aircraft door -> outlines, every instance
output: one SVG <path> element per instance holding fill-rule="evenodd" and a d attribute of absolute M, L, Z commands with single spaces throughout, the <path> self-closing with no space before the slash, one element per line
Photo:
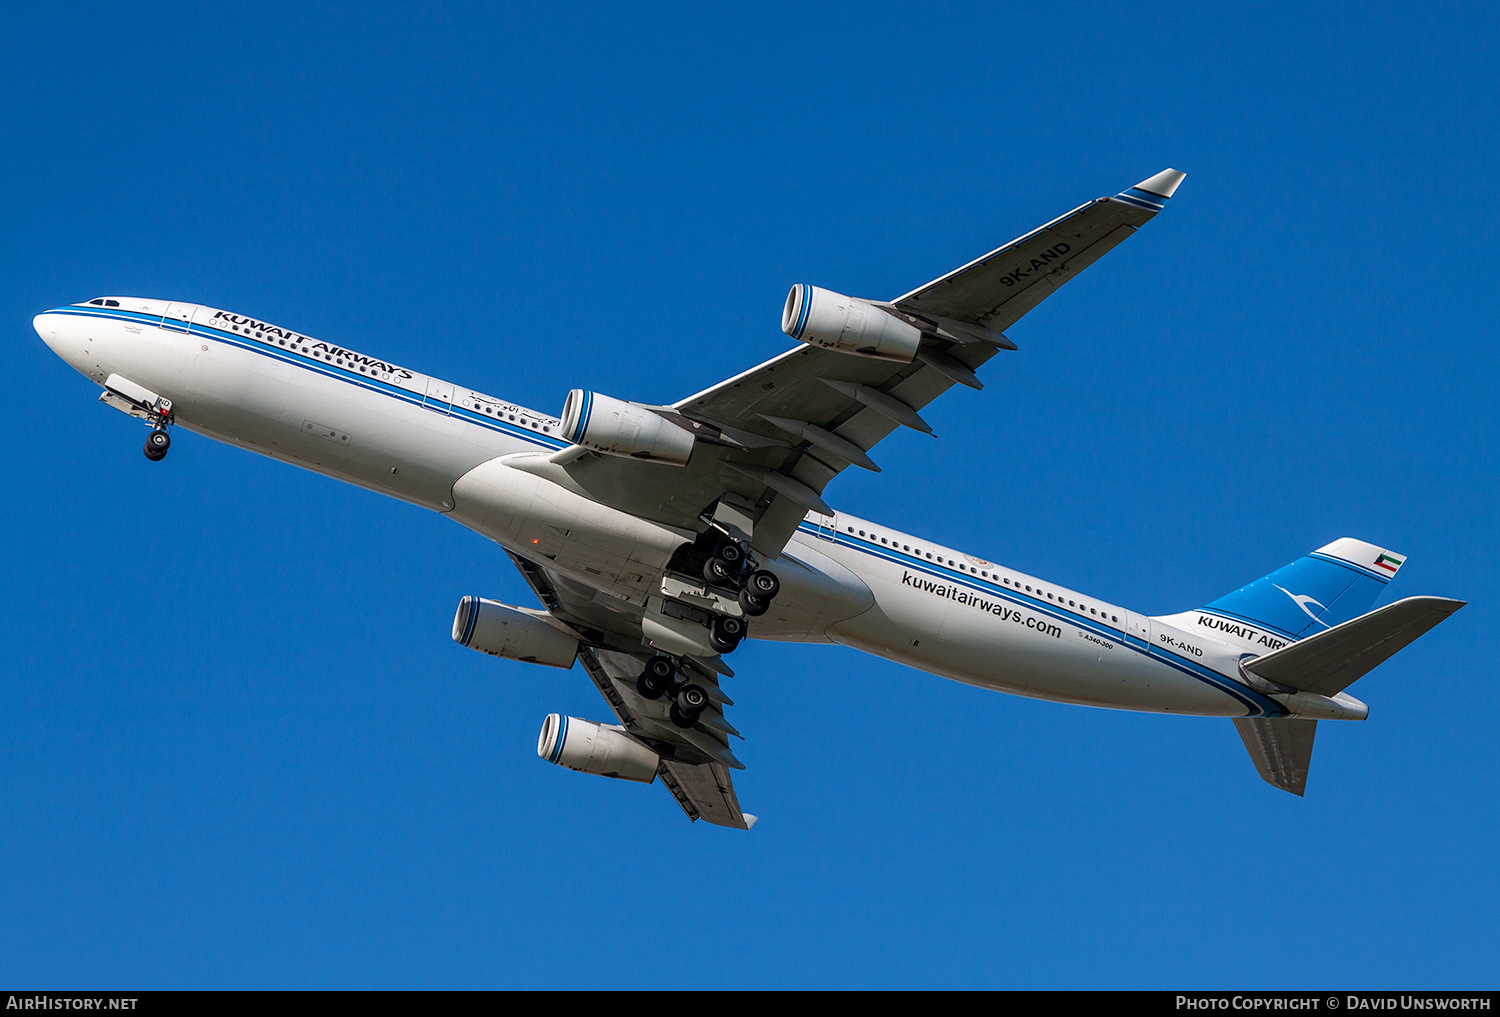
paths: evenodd
<path fill-rule="evenodd" d="M 837 527 L 836 516 L 810 512 L 811 520 L 817 528 L 817 535 L 826 540 L 833 540 Z"/>
<path fill-rule="evenodd" d="M 1126 611 L 1128 635 L 1143 642 L 1148 646 L 1152 645 L 1151 621 L 1149 617 L 1140 615 L 1134 612 Z"/>
<path fill-rule="evenodd" d="M 451 407 L 453 399 L 453 386 L 449 383 L 428 377 L 427 381 L 424 399 L 424 405 L 439 412 L 446 414 L 451 413 Z"/>
<path fill-rule="evenodd" d="M 161 323 L 162 327 L 168 330 L 184 333 L 189 332 L 194 313 L 199 309 L 199 305 L 171 302 L 163 315 Z"/>

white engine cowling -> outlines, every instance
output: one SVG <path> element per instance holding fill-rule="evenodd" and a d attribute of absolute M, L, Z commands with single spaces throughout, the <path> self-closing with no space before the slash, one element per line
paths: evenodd
<path fill-rule="evenodd" d="M 464 596 L 458 606 L 453 625 L 453 639 L 461 645 L 495 656 L 567 669 L 572 668 L 579 646 L 578 639 L 549 622 L 543 612 L 512 607 L 499 602 Z"/>
<path fill-rule="evenodd" d="M 571 390 L 567 396 L 562 414 L 562 436 L 571 443 L 613 455 L 638 458 L 681 466 L 688 462 L 695 440 L 692 433 L 646 408 L 610 397 L 582 390 Z"/>
<path fill-rule="evenodd" d="M 802 342 L 847 353 L 910 364 L 921 344 L 921 329 L 891 315 L 867 300 L 845 296 L 819 287 L 796 284 L 791 289 L 784 309 L 782 327 L 785 333 Z"/>
<path fill-rule="evenodd" d="M 543 759 L 576 771 L 646 783 L 654 781 L 659 761 L 657 753 L 627 733 L 624 728 L 613 725 L 603 725 L 554 713 L 545 717 L 538 743 L 538 755 Z"/>

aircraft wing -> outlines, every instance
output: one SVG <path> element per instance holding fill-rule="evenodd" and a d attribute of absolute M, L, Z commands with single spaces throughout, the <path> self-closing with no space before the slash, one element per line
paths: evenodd
<path fill-rule="evenodd" d="M 932 433 L 918 411 L 956 384 L 980 389 L 975 371 L 1001 349 L 1016 349 L 1001 331 L 1151 219 L 1164 205 L 1185 175 L 1168 169 L 1115 196 L 1089 202 L 978 259 L 879 307 L 923 331 L 922 343 L 912 363 L 901 363 L 803 345 L 675 404 L 653 408 L 699 438 L 686 467 L 580 452 L 565 468 L 578 486 L 606 503 L 659 522 L 701 530 L 705 515 L 729 503 L 757 553 L 774 559 L 809 511 L 830 513 L 820 494 L 830 480 L 851 464 L 878 471 L 868 451 L 900 425 Z"/>
<path fill-rule="evenodd" d="M 692 680 L 709 691 L 710 703 L 693 729 L 680 729 L 669 720 L 667 699 L 647 700 L 636 691 L 635 683 L 652 651 L 644 649 L 638 616 L 623 602 L 603 605 L 593 590 L 550 571 L 527 559 L 511 554 L 513 560 L 550 613 L 585 637 L 578 658 L 625 730 L 655 750 L 662 758 L 657 775 L 690 819 L 748 831 L 757 818 L 741 811 L 729 770 L 744 768 L 729 748 L 729 738 L 740 736 L 724 717 L 724 708 L 734 705 L 718 684 L 718 673 L 730 674 L 720 660 L 706 661 L 691 657 L 681 659 Z"/>
<path fill-rule="evenodd" d="M 1185 175 L 1169 168 L 1115 196 L 1093 200 L 952 272 L 894 300 L 897 308 L 936 319 L 943 318 L 1002 332 L 1057 289 L 1134 233 L 1162 209 Z"/>

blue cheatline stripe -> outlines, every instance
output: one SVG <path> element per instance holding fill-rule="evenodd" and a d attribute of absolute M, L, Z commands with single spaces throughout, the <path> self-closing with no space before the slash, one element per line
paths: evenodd
<path fill-rule="evenodd" d="M 923 572 L 936 578 L 994 595 L 999 599 L 1026 607 L 1074 627 L 1093 631 L 1228 694 L 1253 711 L 1250 716 L 1271 717 L 1284 715 L 1287 711 L 1275 702 L 1191 659 L 1182 657 L 1118 629 L 1019 592 L 950 568 L 835 530 L 833 534 L 835 543 L 868 555 Z M 803 522 L 798 529 L 815 536 L 823 533 L 816 526 Z"/>
<path fill-rule="evenodd" d="M 552 753 L 550 754 L 549 761 L 556 763 L 559 761 L 563 748 L 566 737 L 568 725 L 568 717 L 565 715 L 559 715 L 559 724 L 557 734 Z"/>
<path fill-rule="evenodd" d="M 352 384 L 410 404 L 440 412 L 434 405 L 425 401 L 425 394 L 413 392 L 390 383 L 271 345 L 262 340 L 255 340 L 246 335 L 232 333 L 210 326 L 194 323 L 189 334 L 222 343 L 343 382 Z M 567 441 L 504 422 L 455 404 L 441 403 L 443 414 L 503 434 L 554 450 L 567 447 Z M 44 312 L 119 320 L 137 320 L 160 326 L 162 318 L 130 312 L 120 314 L 94 308 L 63 307 Z"/>
<path fill-rule="evenodd" d="M 1361 575 L 1376 579 L 1384 584 L 1388 584 L 1392 577 L 1391 573 L 1383 574 L 1348 561 L 1317 552 L 1312 552 L 1307 556 L 1342 566 Z"/>
<path fill-rule="evenodd" d="M 801 291 L 801 304 L 799 316 L 793 335 L 800 340 L 810 312 L 811 294 L 811 288 L 805 284 L 799 284 Z"/>
<path fill-rule="evenodd" d="M 1165 207 L 1157 202 L 1146 200 L 1142 197 L 1137 197 L 1129 193 L 1123 192 L 1115 196 L 1116 199 L 1155 212 L 1159 212 Z"/>

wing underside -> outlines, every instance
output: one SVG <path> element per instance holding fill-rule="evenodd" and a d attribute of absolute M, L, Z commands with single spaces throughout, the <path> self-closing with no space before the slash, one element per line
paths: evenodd
<path fill-rule="evenodd" d="M 651 652 L 644 647 L 638 621 L 632 625 L 628 604 L 616 609 L 600 605 L 596 592 L 549 571 L 539 564 L 512 554 L 512 559 L 549 612 L 584 637 L 578 659 L 620 723 L 632 735 L 655 750 L 661 758 L 658 777 L 691 820 L 748 830 L 756 818 L 742 813 L 729 770 L 744 768 L 728 747 L 729 738 L 739 734 L 722 714 L 733 703 L 723 692 L 713 663 L 685 657 L 683 664 L 692 681 L 708 689 L 712 701 L 694 728 L 684 729 L 672 723 L 667 703 L 642 697 L 634 684 Z"/>

